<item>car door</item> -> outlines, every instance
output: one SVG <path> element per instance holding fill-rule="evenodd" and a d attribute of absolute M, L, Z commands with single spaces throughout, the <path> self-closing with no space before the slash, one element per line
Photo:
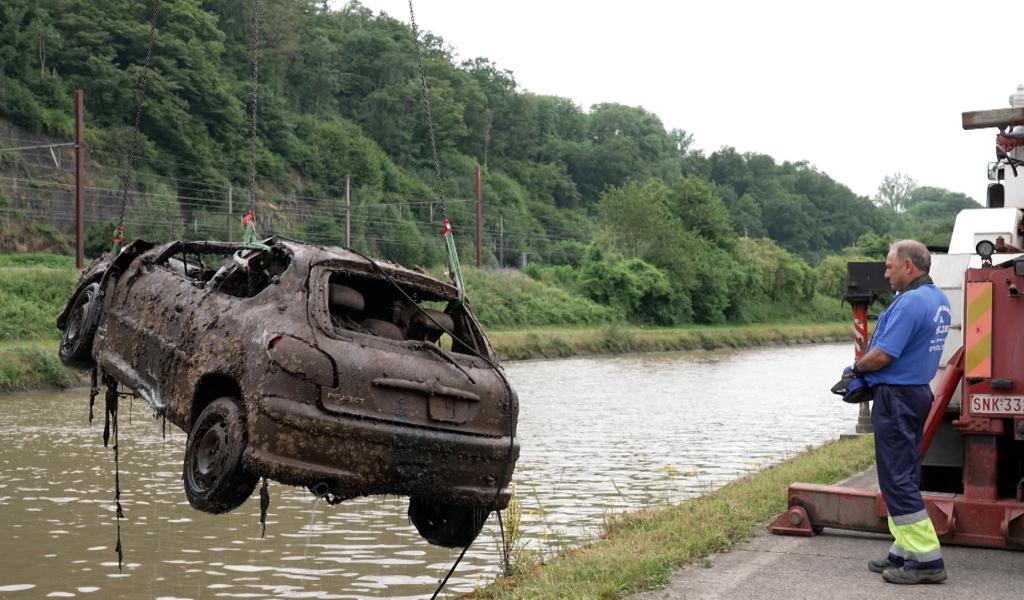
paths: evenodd
<path fill-rule="evenodd" d="M 158 412 L 166 408 L 170 396 L 168 388 L 182 368 L 186 355 L 180 347 L 181 335 L 193 315 L 195 306 L 202 294 L 201 281 L 188 276 L 189 268 L 186 262 L 180 259 L 183 245 L 176 244 L 150 261 L 139 261 L 123 277 L 115 299 L 109 327 L 109 343 L 130 366 L 136 389 Z M 181 407 L 170 407 L 177 412 Z"/>

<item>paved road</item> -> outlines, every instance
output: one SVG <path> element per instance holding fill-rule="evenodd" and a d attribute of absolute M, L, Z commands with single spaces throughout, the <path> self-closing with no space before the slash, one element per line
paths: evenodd
<path fill-rule="evenodd" d="M 867 571 L 867 560 L 884 556 L 892 539 L 886 536 L 826 529 L 822 534 L 811 538 L 776 536 L 764 532 L 729 552 L 709 557 L 710 566 L 692 565 L 677 571 L 666 588 L 632 596 L 629 600 L 766 599 L 811 599 L 832 598 L 873 600 L 926 598 L 933 600 L 974 598 L 997 599 L 1019 599 L 1024 597 L 1024 552 L 1017 552 L 948 546 L 943 549 L 949 577 L 946 583 L 938 585 L 898 586 L 885 583 L 880 575 Z M 860 488 L 878 484 L 872 469 L 843 484 Z"/>

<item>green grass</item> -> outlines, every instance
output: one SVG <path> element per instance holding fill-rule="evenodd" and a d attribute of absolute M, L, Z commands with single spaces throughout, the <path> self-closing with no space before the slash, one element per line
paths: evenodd
<path fill-rule="evenodd" d="M 29 253 L 24 254 L 0 254 L 0 269 L 15 267 L 42 267 L 60 269 L 75 269 L 75 257 L 51 254 Z"/>
<path fill-rule="evenodd" d="M 548 562 L 469 595 L 468 598 L 496 600 L 515 599 L 618 599 L 631 593 L 664 586 L 675 569 L 728 549 L 748 538 L 787 507 L 786 490 L 792 482 L 831 483 L 867 468 L 873 461 L 873 441 L 870 435 L 834 442 L 733 482 L 718 490 L 667 508 L 651 509 L 609 518 L 602 536 L 593 543 L 565 553 Z"/>
<path fill-rule="evenodd" d="M 63 367 L 57 355 L 60 334 L 55 322 L 79 276 L 72 257 L 45 254 L 0 254 L 0 392 L 6 392 L 43 388 L 64 388 L 84 383 L 83 375 Z"/>
<path fill-rule="evenodd" d="M 79 276 L 73 265 L 69 268 L 20 264 L 22 265 L 0 267 L 0 340 L 20 340 L 55 339 L 59 337 L 59 331 L 56 326 L 56 318 L 67 302 L 69 295 Z M 11 260 L 20 255 L 3 255 L 2 259 Z M 64 257 L 51 257 L 44 260 L 58 259 Z M 27 255 L 32 256 L 51 256 L 47 255 Z"/>

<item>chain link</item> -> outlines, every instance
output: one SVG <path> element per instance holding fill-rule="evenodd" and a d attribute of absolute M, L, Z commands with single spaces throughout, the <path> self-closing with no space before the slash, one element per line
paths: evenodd
<path fill-rule="evenodd" d="M 135 174 L 135 163 L 139 149 L 140 128 L 144 102 L 149 75 L 153 48 L 155 40 L 160 7 L 160 0 L 153 0 L 153 5 L 142 75 L 139 80 L 137 90 L 137 109 L 134 122 L 134 127 L 129 147 L 128 160 L 126 172 L 122 178 L 122 201 L 118 223 L 114 233 L 114 241 L 117 246 L 123 239 L 122 232 L 126 213 L 129 194 Z"/>
<path fill-rule="evenodd" d="M 422 52 L 419 40 L 419 30 L 415 20 L 412 0 L 409 0 L 410 22 L 413 35 L 421 90 L 421 95 L 426 117 L 433 162 L 436 193 L 439 201 L 443 219 L 447 220 L 448 216 L 446 210 L 444 184 L 436 142 L 434 128 L 428 94 L 428 90 L 423 63 Z"/>
<path fill-rule="evenodd" d="M 257 167 L 257 131 L 258 97 L 259 68 L 260 54 L 260 0 L 254 0 L 253 31 L 253 58 L 250 121 L 251 131 L 250 148 L 251 152 L 249 169 L 248 204 L 248 210 L 255 213 L 255 206 Z"/>

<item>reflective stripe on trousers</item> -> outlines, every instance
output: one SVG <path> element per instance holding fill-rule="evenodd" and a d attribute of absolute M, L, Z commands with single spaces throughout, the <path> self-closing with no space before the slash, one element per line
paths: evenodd
<path fill-rule="evenodd" d="M 888 516 L 889 529 L 895 540 L 889 550 L 890 561 L 899 564 L 904 564 L 910 568 L 930 569 L 943 567 L 942 555 L 939 541 L 932 522 L 925 509 L 918 513 L 896 517 Z"/>

